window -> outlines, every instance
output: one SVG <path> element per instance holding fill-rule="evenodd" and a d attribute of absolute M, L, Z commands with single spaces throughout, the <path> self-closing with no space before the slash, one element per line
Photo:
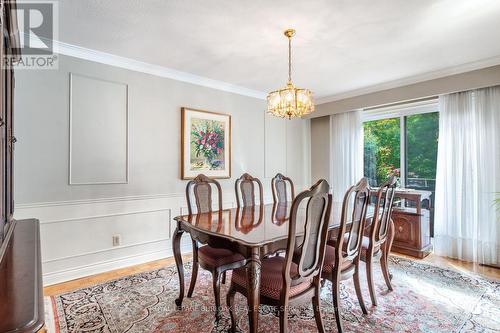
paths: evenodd
<path fill-rule="evenodd" d="M 364 111 L 364 174 L 369 180 L 370 185 L 375 187 L 379 185 L 392 175 L 397 176 L 401 187 L 423 190 L 435 191 L 435 183 L 439 121 L 438 107 L 435 100 L 431 100 L 404 106 L 374 109 Z"/>
<path fill-rule="evenodd" d="M 369 180 L 370 185 L 376 187 L 383 183 L 389 176 L 394 175 L 399 177 L 400 167 L 400 122 L 399 118 L 384 119 L 369 121 L 364 123 L 364 174 Z"/>
<path fill-rule="evenodd" d="M 435 185 L 438 139 L 439 123 L 438 112 L 418 114 L 405 117 L 406 139 L 406 164 L 405 187 L 434 191 Z"/>

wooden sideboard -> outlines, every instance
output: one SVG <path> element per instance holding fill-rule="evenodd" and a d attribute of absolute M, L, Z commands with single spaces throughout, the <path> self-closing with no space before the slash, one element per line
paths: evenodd
<path fill-rule="evenodd" d="M 420 259 L 425 257 L 430 254 L 432 250 L 431 237 L 431 196 L 432 192 L 408 189 L 397 189 L 395 193 L 392 217 L 395 229 L 395 233 L 391 251 L 409 255 Z M 375 197 L 378 189 L 374 188 L 371 191 L 371 195 Z"/>
<path fill-rule="evenodd" d="M 395 235 L 392 247 L 392 251 L 420 258 L 426 257 L 432 250 L 430 227 L 431 219 L 431 201 L 430 197 L 432 192 L 428 191 L 408 190 L 396 190 L 394 201 L 395 200 L 392 216 L 395 228 Z"/>
<path fill-rule="evenodd" d="M 44 312 L 39 233 L 39 221 L 34 219 L 11 222 L 10 238 L 8 243 L 4 243 L 1 250 L 3 254 L 0 263 L 0 332 L 37 332 L 44 326 Z"/>

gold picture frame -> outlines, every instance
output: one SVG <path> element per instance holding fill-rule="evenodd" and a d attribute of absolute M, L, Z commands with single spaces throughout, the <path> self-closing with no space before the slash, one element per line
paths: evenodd
<path fill-rule="evenodd" d="M 186 180 L 195 178 L 198 174 L 202 173 L 211 178 L 224 179 L 231 178 L 231 115 L 222 113 L 212 112 L 197 109 L 182 107 L 181 110 L 181 179 Z"/>

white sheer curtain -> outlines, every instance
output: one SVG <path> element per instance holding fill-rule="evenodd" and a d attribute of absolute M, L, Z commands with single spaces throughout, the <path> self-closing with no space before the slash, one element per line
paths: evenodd
<path fill-rule="evenodd" d="M 500 239 L 499 214 L 493 204 L 497 192 L 500 192 L 500 86 L 489 88 L 440 96 L 440 115 L 435 210 L 435 252 L 439 255 L 487 264 L 498 264 L 500 256 Z"/>
<path fill-rule="evenodd" d="M 342 201 L 346 190 L 363 176 L 363 129 L 361 117 L 361 111 L 353 111 L 330 116 L 330 150 L 331 154 L 330 163 L 330 182 L 332 187 L 333 201 Z"/>

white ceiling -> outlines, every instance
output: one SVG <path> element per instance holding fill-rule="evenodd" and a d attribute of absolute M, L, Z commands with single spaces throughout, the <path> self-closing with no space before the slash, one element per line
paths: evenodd
<path fill-rule="evenodd" d="M 412 77 L 416 78 L 472 63 L 479 67 L 500 64 L 500 0 L 317 0 L 313 1 L 275 0 L 255 0 L 251 1 L 221 0 L 65 0 L 59 2 L 59 41 L 178 70 L 264 92 L 273 90 L 285 84 L 287 75 L 287 42 L 281 31 L 291 26 L 298 31 L 293 41 L 293 81 L 298 86 L 312 89 L 318 99 L 346 93 L 389 82 Z"/>

